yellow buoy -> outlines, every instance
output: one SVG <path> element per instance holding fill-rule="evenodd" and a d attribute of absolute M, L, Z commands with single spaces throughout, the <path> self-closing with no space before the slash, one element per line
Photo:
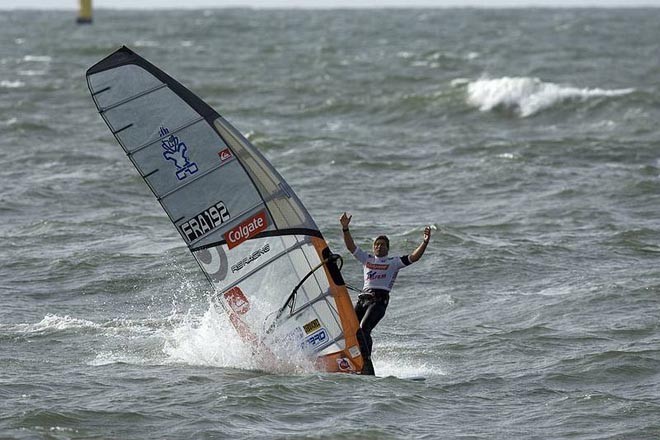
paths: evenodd
<path fill-rule="evenodd" d="M 80 0 L 80 5 L 79 14 L 77 19 L 77 23 L 82 24 L 87 24 L 92 23 L 92 0 Z"/>

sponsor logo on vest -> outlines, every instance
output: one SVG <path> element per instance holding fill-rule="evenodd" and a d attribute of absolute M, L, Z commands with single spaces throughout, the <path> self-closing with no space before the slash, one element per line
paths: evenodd
<path fill-rule="evenodd" d="M 221 162 L 224 162 L 232 158 L 234 156 L 229 148 L 227 148 L 223 150 L 219 152 L 218 152 Z"/>
<path fill-rule="evenodd" d="M 181 224 L 179 228 L 185 238 L 186 238 L 189 243 L 210 232 L 231 219 L 230 214 L 223 202 L 221 201 L 194 216 L 189 220 Z"/>
<path fill-rule="evenodd" d="M 231 249 L 239 245 L 245 241 L 257 235 L 268 228 L 267 216 L 265 211 L 262 211 L 224 234 L 224 237 L 229 249 Z"/>
<path fill-rule="evenodd" d="M 389 264 L 379 264 L 368 262 L 367 261 L 366 266 L 367 268 L 375 270 L 386 270 L 389 268 Z"/>
<path fill-rule="evenodd" d="M 231 309 L 237 314 L 242 315 L 246 313 L 250 310 L 250 305 L 247 298 L 238 286 L 235 286 L 224 293 L 224 297 Z"/>
<path fill-rule="evenodd" d="M 387 274 L 380 274 L 375 271 L 369 271 L 368 273 L 367 271 L 365 278 L 366 280 L 370 280 L 385 279 L 387 276 Z"/>

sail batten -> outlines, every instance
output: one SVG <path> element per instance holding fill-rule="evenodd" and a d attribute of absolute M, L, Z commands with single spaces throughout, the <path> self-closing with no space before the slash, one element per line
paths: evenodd
<path fill-rule="evenodd" d="M 130 156 L 135 154 L 147 147 L 156 142 L 160 142 L 165 139 L 169 137 L 170 135 L 179 133 L 180 131 L 193 125 L 205 121 L 203 117 L 197 117 L 179 127 L 172 130 L 167 134 L 165 134 L 156 139 L 150 140 L 132 150 L 126 153 Z"/>
<path fill-rule="evenodd" d="M 111 105 L 99 109 L 99 113 L 104 113 L 110 110 L 114 109 L 137 99 L 141 97 L 149 94 L 168 86 L 165 84 L 160 84 L 155 86 L 151 89 L 141 92 L 136 95 L 126 98 L 124 100 L 116 102 Z"/>
<path fill-rule="evenodd" d="M 345 284 L 317 225 L 289 185 L 261 153 L 234 127 L 206 103 L 164 72 L 126 47 L 122 47 L 87 70 L 87 81 L 94 103 L 111 131 L 170 219 L 215 291 L 214 300 L 226 313 L 240 336 L 260 353 L 292 349 L 310 354 L 319 368 L 335 372 L 359 372 L 363 363 L 356 336 L 358 324 Z M 288 301 L 294 295 L 290 313 L 271 319 Z M 272 361 L 283 356 L 267 356 Z"/>
<path fill-rule="evenodd" d="M 113 131 L 113 134 L 116 135 L 132 127 L 133 127 L 134 124 L 132 123 L 130 123 L 117 130 Z"/>
<path fill-rule="evenodd" d="M 111 87 L 106 87 L 91 93 L 92 97 L 94 97 L 98 95 L 111 89 Z"/>
<path fill-rule="evenodd" d="M 310 229 L 303 229 L 299 228 L 297 229 L 283 229 L 275 231 L 265 231 L 260 233 L 256 238 L 274 237 L 282 235 L 298 235 L 305 236 L 316 237 L 323 238 L 319 231 L 314 230 Z M 203 246 L 189 246 L 190 251 L 194 252 L 224 244 L 225 242 L 223 239 L 222 241 L 214 242 L 202 245 Z"/>

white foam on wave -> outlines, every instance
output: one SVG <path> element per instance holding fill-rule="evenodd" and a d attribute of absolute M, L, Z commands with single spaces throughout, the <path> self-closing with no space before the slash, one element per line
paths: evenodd
<path fill-rule="evenodd" d="M 149 47 L 158 47 L 160 46 L 159 42 L 152 40 L 136 40 L 133 45 L 136 47 L 148 48 Z"/>
<path fill-rule="evenodd" d="M 40 334 L 60 331 L 72 329 L 91 328 L 99 328 L 100 326 L 92 321 L 74 318 L 67 315 L 63 316 L 48 314 L 38 323 L 34 324 L 19 324 L 19 330 L 31 334 Z"/>
<path fill-rule="evenodd" d="M 421 362 L 414 359 L 406 358 L 402 356 L 400 357 L 391 353 L 387 354 L 381 354 L 376 351 L 373 358 L 374 368 L 377 376 L 382 377 L 387 377 L 392 376 L 400 378 L 443 376 L 447 374 L 439 366 Z"/>
<path fill-rule="evenodd" d="M 98 353 L 96 357 L 87 363 L 87 365 L 95 367 L 122 363 L 133 365 L 148 365 L 154 362 L 138 354 L 132 354 L 121 352 L 110 351 Z"/>
<path fill-rule="evenodd" d="M 390 340 L 388 341 L 375 341 L 373 358 L 374 368 L 377 376 L 382 377 L 392 376 L 400 378 L 413 377 L 420 377 L 443 376 L 447 374 L 439 364 L 434 360 L 429 363 L 428 358 L 424 359 L 424 350 L 420 348 L 411 351 L 410 343 L 403 343 L 399 341 Z"/>
<path fill-rule="evenodd" d="M 283 342 L 278 334 L 266 335 L 266 326 L 251 325 L 259 339 L 269 337 L 268 344 L 275 358 L 255 354 L 251 345 L 243 341 L 221 307 L 209 299 L 206 308 L 195 307 L 184 311 L 173 301 L 171 313 L 158 313 L 150 318 L 116 318 L 99 323 L 66 315 L 47 314 L 39 323 L 13 325 L 13 331 L 33 336 L 56 334 L 62 332 L 73 332 L 77 335 L 93 335 L 95 357 L 87 360 L 86 364 L 94 367 L 123 363 L 134 365 L 145 365 L 182 364 L 198 366 L 264 371 L 279 374 L 309 374 L 318 372 L 311 358 L 302 350 L 297 341 Z M 388 350 L 375 356 L 375 368 L 379 376 L 411 377 L 416 376 L 431 376 L 445 374 L 436 366 L 423 364 L 397 354 L 394 346 L 394 352 Z M 252 307 L 263 309 L 262 317 L 273 311 L 266 305 L 261 305 L 255 302 Z"/>
<path fill-rule="evenodd" d="M 43 55 L 26 55 L 23 57 L 23 61 L 28 62 L 39 62 L 48 63 L 52 61 L 52 57 Z"/>
<path fill-rule="evenodd" d="M 42 76 L 48 73 L 44 70 L 39 70 L 27 69 L 25 70 L 18 70 L 18 75 L 22 76 L 26 76 L 30 77 L 35 76 Z"/>
<path fill-rule="evenodd" d="M 576 99 L 583 100 L 598 97 L 614 97 L 629 94 L 636 90 L 632 88 L 608 90 L 597 88 L 593 89 L 559 85 L 548 82 L 544 82 L 537 78 L 521 77 L 503 77 L 495 79 L 484 79 L 468 82 L 467 87 L 467 101 L 469 105 L 476 107 L 485 112 L 500 107 L 513 109 L 519 113 L 521 117 L 527 117 L 563 101 Z"/>
<path fill-rule="evenodd" d="M 25 83 L 19 80 L 13 81 L 3 80 L 1 81 L 0 82 L 0 88 L 6 88 L 11 89 L 24 87 Z"/>
<path fill-rule="evenodd" d="M 278 374 L 306 374 L 318 372 L 311 359 L 299 347 L 284 343 L 269 344 L 275 357 L 266 359 L 262 356 L 254 353 L 251 346 L 242 340 L 224 312 L 214 302 L 209 302 L 209 308 L 201 315 L 190 310 L 183 316 L 174 314 L 154 321 L 115 319 L 101 324 L 88 320 L 52 314 L 48 314 L 37 324 L 21 324 L 14 328 L 19 332 L 34 335 L 58 333 L 62 331 L 92 329 L 104 338 L 96 350 L 96 356 L 86 364 L 94 367 L 123 363 L 134 365 L 173 364 L 265 371 Z M 445 374 L 439 367 L 412 361 L 391 353 L 376 354 L 374 362 L 376 371 L 379 377 L 393 376 L 401 378 L 421 376 L 429 377 Z"/>

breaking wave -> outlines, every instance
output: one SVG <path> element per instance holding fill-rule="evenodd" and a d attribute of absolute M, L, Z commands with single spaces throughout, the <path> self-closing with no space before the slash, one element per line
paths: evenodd
<path fill-rule="evenodd" d="M 60 316 L 52 314 L 47 314 L 39 323 L 33 324 L 20 324 L 16 326 L 16 330 L 25 334 L 31 335 L 40 334 L 49 334 L 74 329 L 87 329 L 91 328 L 95 329 L 101 327 L 97 324 L 88 320 L 74 318 L 68 315 L 64 316 Z"/>
<path fill-rule="evenodd" d="M 632 93 L 636 90 L 632 88 L 608 90 L 597 88 L 593 89 L 565 86 L 543 81 L 537 78 L 521 77 L 504 77 L 495 79 L 482 79 L 467 83 L 467 101 L 469 105 L 476 107 L 485 112 L 501 107 L 514 110 L 522 117 L 527 117 L 561 102 L 569 100 L 585 100 L 598 97 L 616 97 Z"/>

